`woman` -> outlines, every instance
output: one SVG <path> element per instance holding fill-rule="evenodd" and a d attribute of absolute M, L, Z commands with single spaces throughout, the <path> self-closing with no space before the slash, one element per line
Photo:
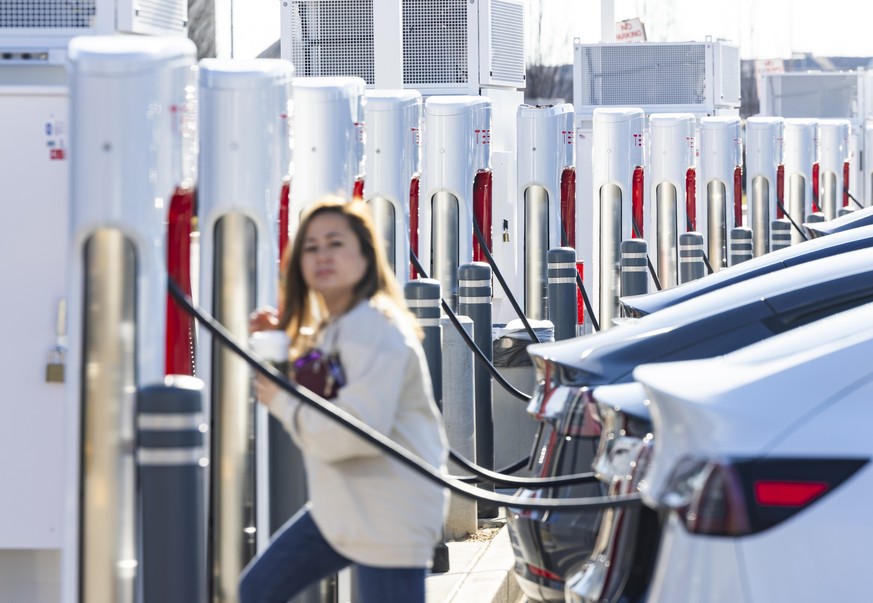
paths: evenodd
<path fill-rule="evenodd" d="M 241 603 L 284 603 L 307 586 L 351 564 L 357 565 L 359 590 L 363 603 L 425 603 L 425 573 L 441 534 L 448 492 L 259 376 L 256 385 L 259 400 L 282 423 L 304 455 L 310 502 L 278 531 L 268 548 L 251 562 L 240 579 Z M 364 203 L 329 199 L 314 204 L 305 212 L 286 263 L 281 316 L 262 312 L 253 316 L 252 327 L 283 328 L 290 334 L 292 359 L 315 345 L 326 353 L 337 353 L 345 376 L 334 403 L 434 466 L 444 467 L 447 453 L 446 439 L 436 405 L 415 319 L 406 308 Z"/>

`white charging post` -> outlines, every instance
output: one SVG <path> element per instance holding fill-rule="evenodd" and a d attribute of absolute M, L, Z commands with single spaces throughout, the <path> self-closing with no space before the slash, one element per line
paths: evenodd
<path fill-rule="evenodd" d="M 524 312 L 529 318 L 546 319 L 547 253 L 549 249 L 575 245 L 575 211 L 563 211 L 569 201 L 565 183 L 568 170 L 573 171 L 575 166 L 573 125 L 574 114 L 572 105 L 566 103 L 545 107 L 520 105 L 517 112 L 518 143 L 516 223 L 522 225 L 523 241 L 516 245 L 517 264 L 524 267 Z M 567 224 L 566 218 L 572 218 L 572 223 Z M 572 202 L 575 210 L 575 198 Z"/>
<path fill-rule="evenodd" d="M 388 259 L 400 284 L 407 282 L 409 276 L 410 224 L 411 206 L 417 219 L 417 191 L 421 168 L 421 143 L 422 98 L 419 92 L 411 90 L 375 90 L 366 92 L 366 103 L 364 111 L 367 133 L 365 148 L 367 176 L 364 188 L 364 197 L 371 207 L 376 227 L 382 238 Z"/>
<path fill-rule="evenodd" d="M 742 225 L 742 144 L 740 118 L 731 116 L 701 117 L 700 124 L 700 156 L 699 161 L 700 183 L 700 198 L 697 230 L 703 234 L 710 265 L 715 272 L 728 265 L 729 236 L 732 229 Z"/>
<path fill-rule="evenodd" d="M 443 298 L 457 309 L 458 266 L 474 261 L 485 261 L 475 237 L 473 224 L 474 212 L 487 243 L 491 232 L 491 100 L 485 97 L 460 96 L 432 96 L 425 103 L 422 191 L 419 213 L 419 258 L 425 270 L 430 270 L 429 276 L 441 282 Z"/>
<path fill-rule="evenodd" d="M 695 150 L 695 119 L 693 114 L 654 114 L 649 117 L 649 143 L 650 203 L 646 213 L 646 240 L 655 242 L 648 247 L 650 255 L 663 289 L 678 285 L 678 234 L 696 229 Z"/>
<path fill-rule="evenodd" d="M 592 154 L 593 176 L 593 232 L 586 234 L 596 241 L 591 269 L 586 269 L 586 281 L 593 292 L 592 299 L 602 329 L 608 329 L 618 314 L 618 301 L 620 281 L 620 245 L 623 240 L 644 235 L 644 224 L 639 221 L 643 210 L 644 154 L 644 114 L 641 108 L 599 108 L 594 110 Z"/>
<path fill-rule="evenodd" d="M 785 188 L 784 209 L 797 227 L 792 226 L 791 235 L 791 245 L 805 240 L 799 229 L 808 216 L 813 212 L 813 172 L 818 156 L 818 120 L 811 119 L 791 118 L 784 121 L 784 184 Z"/>
<path fill-rule="evenodd" d="M 172 195 L 181 186 L 179 161 L 180 111 L 192 111 L 187 93 L 194 81 L 195 44 L 183 37 L 102 36 L 73 38 L 68 48 L 71 92 L 71 227 L 69 316 L 68 429 L 68 509 L 62 567 L 62 600 L 66 603 L 100 601 L 134 603 L 141 588 L 135 448 L 135 397 L 141 385 L 163 382 L 165 365 L 166 255 L 165 241 L 167 212 Z"/>
<path fill-rule="evenodd" d="M 296 77 L 293 82 L 293 98 L 292 127 L 294 135 L 294 153 L 289 206 L 289 231 L 293 235 L 296 231 L 301 211 L 313 202 L 327 195 L 334 195 L 348 199 L 356 195 L 362 197 L 365 171 L 365 128 L 364 119 L 365 81 L 357 77 Z"/>
<path fill-rule="evenodd" d="M 838 212 L 841 207 L 848 205 L 848 193 L 849 183 L 845 180 L 849 173 L 849 137 L 851 129 L 851 122 L 846 119 L 821 119 L 819 123 L 820 152 L 819 157 L 819 208 L 826 220 L 831 220 L 838 216 Z"/>

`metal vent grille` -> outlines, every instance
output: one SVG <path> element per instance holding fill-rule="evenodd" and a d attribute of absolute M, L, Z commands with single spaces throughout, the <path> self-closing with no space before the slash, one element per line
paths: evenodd
<path fill-rule="evenodd" d="M 721 94 L 721 99 L 725 102 L 737 104 L 740 102 L 741 89 L 739 48 L 732 46 L 720 46 Z"/>
<path fill-rule="evenodd" d="M 318 76 L 354 76 L 362 78 L 368 85 L 375 85 L 373 22 L 373 0 L 293 0 L 291 11 L 291 59 L 295 67 L 296 75 L 309 77 Z"/>
<path fill-rule="evenodd" d="M 491 38 L 490 43 L 492 54 L 491 58 L 490 73 L 491 78 L 495 80 L 518 82 L 523 82 L 525 73 L 524 40 L 523 24 L 524 18 L 524 5 L 497 0 L 492 0 L 491 11 Z"/>
<path fill-rule="evenodd" d="M 853 118 L 860 117 L 858 82 L 858 75 L 854 73 L 822 73 L 818 74 L 800 73 L 798 74 L 769 74 L 765 76 L 764 83 L 767 87 L 768 95 L 772 100 L 767 110 L 773 111 L 772 115 L 777 115 L 789 118 Z"/>
<path fill-rule="evenodd" d="M 187 25 L 187 1 L 183 0 L 137 0 L 134 6 L 137 24 L 170 30 L 177 30 Z"/>
<path fill-rule="evenodd" d="M 402 8 L 403 28 L 403 83 L 410 85 L 443 84 L 466 84 L 469 80 L 467 25 L 469 0 L 403 0 Z"/>
<path fill-rule="evenodd" d="M 580 105 L 604 106 L 700 105 L 706 103 L 705 76 L 705 48 L 703 44 L 638 45 L 620 45 L 580 46 L 581 51 L 581 94 Z"/>
<path fill-rule="evenodd" d="M 0 0 L 0 29 L 46 28 L 59 29 L 57 28 L 88 29 L 93 27 L 93 21 L 96 11 L 96 0 Z"/>

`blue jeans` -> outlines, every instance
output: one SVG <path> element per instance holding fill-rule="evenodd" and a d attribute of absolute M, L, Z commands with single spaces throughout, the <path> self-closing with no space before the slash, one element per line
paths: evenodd
<path fill-rule="evenodd" d="M 297 513 L 279 530 L 266 550 L 250 562 L 240 578 L 240 603 L 284 603 L 316 582 L 352 564 L 350 560 L 336 552 L 323 537 L 308 513 L 305 509 Z M 357 563 L 358 593 L 354 603 L 425 603 L 425 568 L 389 568 L 366 566 Z"/>

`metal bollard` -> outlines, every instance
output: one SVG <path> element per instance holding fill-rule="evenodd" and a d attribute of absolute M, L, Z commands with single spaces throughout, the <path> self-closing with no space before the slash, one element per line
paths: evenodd
<path fill-rule="evenodd" d="M 424 333 L 424 338 L 422 344 L 428 365 L 436 403 L 441 411 L 443 406 L 442 381 L 442 335 L 440 321 L 441 307 L 440 309 L 441 289 L 440 282 L 434 279 L 419 279 L 407 282 L 403 289 L 407 305 L 411 311 L 416 317 Z M 431 572 L 436 573 L 446 573 L 449 569 L 449 554 L 447 545 L 443 542 L 436 545 Z"/>
<path fill-rule="evenodd" d="M 170 375 L 162 383 L 141 388 L 137 395 L 137 415 L 138 441 L 137 458 L 141 495 L 143 603 L 185 603 L 206 601 L 206 539 L 204 434 L 206 427 L 203 411 L 203 382 L 197 378 L 181 375 Z"/>
<path fill-rule="evenodd" d="M 698 232 L 686 232 L 679 235 L 679 280 L 680 284 L 692 281 L 703 277 L 706 273 L 706 269 L 704 261 L 704 242 L 703 235 Z"/>
<path fill-rule="evenodd" d="M 807 218 L 806 222 L 811 223 L 818 223 L 825 222 L 826 220 L 825 214 L 822 212 L 812 212 Z"/>
<path fill-rule="evenodd" d="M 440 282 L 434 279 L 418 279 L 407 283 L 404 288 L 404 295 L 409 309 L 417 319 L 424 333 L 424 338 L 422 343 L 429 369 L 434 393 L 434 398 L 438 406 L 442 411 L 442 353 L 440 315 L 441 311 L 440 307 L 441 289 Z"/>
<path fill-rule="evenodd" d="M 492 307 L 491 268 L 487 263 L 475 262 L 463 265 L 459 269 L 459 313 L 470 318 L 473 323 L 473 339 L 488 360 L 492 361 Z M 481 362 L 475 362 L 474 377 L 476 461 L 479 465 L 490 469 L 494 469 L 494 447 L 493 418 L 491 404 L 492 393 L 491 376 Z"/>
<path fill-rule="evenodd" d="M 748 227 L 736 227 L 731 229 L 730 238 L 730 265 L 732 266 L 753 258 L 753 253 L 752 230 Z"/>
<path fill-rule="evenodd" d="M 461 455 L 475 461 L 477 457 L 477 432 L 476 401 L 474 395 L 474 368 L 476 363 L 472 352 L 459 332 L 445 315 L 441 320 L 443 340 L 442 360 L 443 382 L 443 402 L 442 415 L 449 446 Z M 476 500 L 452 493 L 444 526 L 444 535 L 450 539 L 458 539 L 477 531 L 478 504 Z M 458 320 L 468 335 L 474 338 L 477 326 L 468 316 L 457 316 Z M 449 461 L 448 465 L 451 473 L 467 473 L 465 469 Z M 463 292 L 463 278 L 460 282 Z"/>
<path fill-rule="evenodd" d="M 547 255 L 547 266 L 548 284 L 547 288 L 549 320 L 554 324 L 555 341 L 576 337 L 577 316 L 576 299 L 576 254 L 574 248 L 561 247 L 548 250 Z"/>
<path fill-rule="evenodd" d="M 791 232 L 792 226 L 790 222 L 787 218 L 781 218 L 771 222 L 771 251 L 776 251 L 787 247 L 791 245 Z"/>
<path fill-rule="evenodd" d="M 648 294 L 647 252 L 648 252 L 646 239 L 630 239 L 621 242 L 620 249 L 620 264 L 621 268 L 620 295 L 625 296 Z"/>

